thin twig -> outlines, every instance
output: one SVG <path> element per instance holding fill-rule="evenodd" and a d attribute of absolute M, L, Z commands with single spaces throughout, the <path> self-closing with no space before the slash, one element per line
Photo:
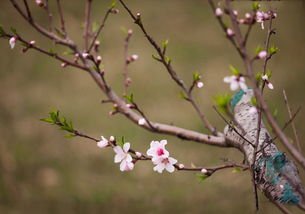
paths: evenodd
<path fill-rule="evenodd" d="M 65 27 L 65 21 L 61 7 L 61 5 L 60 0 L 57 0 L 57 4 L 58 12 L 60 17 L 61 27 L 61 32 L 63 35 L 65 39 L 67 37 L 67 33 Z"/>
<path fill-rule="evenodd" d="M 92 49 L 94 45 L 97 38 L 101 32 L 104 27 L 108 17 L 111 12 L 111 8 L 107 10 L 101 24 L 98 29 L 96 33 L 94 34 L 93 39 L 87 52 L 88 52 L 89 54 Z"/>
<path fill-rule="evenodd" d="M 45 9 L 47 13 L 48 17 L 49 25 L 49 31 L 52 32 L 53 31 L 52 22 L 52 16 L 53 16 L 51 12 L 50 13 L 49 4 L 49 0 L 46 0 Z"/>
<path fill-rule="evenodd" d="M 124 46 L 124 67 L 123 78 L 124 76 L 123 80 L 124 90 L 123 95 L 127 95 L 127 89 L 129 85 L 128 76 L 128 66 L 130 62 L 128 59 L 128 47 L 130 39 L 132 35 L 131 33 L 127 33 L 127 35 L 125 39 Z"/>
<path fill-rule="evenodd" d="M 288 100 L 285 90 L 283 88 L 283 93 L 285 104 L 286 105 L 290 120 L 291 120 L 291 126 L 294 134 L 295 140 L 297 146 L 299 151 L 301 152 L 302 151 L 300 143 L 299 137 L 297 133 L 297 131 L 295 125 L 295 124 L 292 119 L 292 111 L 290 106 Z"/>
<path fill-rule="evenodd" d="M 140 28 L 147 39 L 157 52 L 160 58 L 161 63 L 164 65 L 167 71 L 171 77 L 176 83 L 179 87 L 180 86 L 187 96 L 187 100 L 190 101 L 190 102 L 195 109 L 207 129 L 216 136 L 220 136 L 221 134 L 217 131 L 215 127 L 212 126 L 208 120 L 205 115 L 200 109 L 196 102 L 192 99 L 191 93 L 188 92 L 188 88 L 183 81 L 179 78 L 177 74 L 173 68 L 170 61 L 166 55 L 165 56 L 164 52 L 154 39 L 148 34 L 142 22 L 140 13 L 139 15 L 138 13 L 136 17 L 124 2 L 123 0 L 119 0 L 122 5 L 129 14 L 133 20 L 135 24 L 137 24 Z"/>
<path fill-rule="evenodd" d="M 286 207 L 282 205 L 275 202 L 271 201 L 274 205 L 278 207 L 284 214 L 292 214 Z"/>
<path fill-rule="evenodd" d="M 84 41 L 84 48 L 85 52 L 87 52 L 89 43 L 89 38 L 90 34 L 89 36 L 90 26 L 91 26 L 90 23 L 90 17 L 92 2 L 92 0 L 86 0 L 84 16 L 84 35 L 83 33 Z"/>

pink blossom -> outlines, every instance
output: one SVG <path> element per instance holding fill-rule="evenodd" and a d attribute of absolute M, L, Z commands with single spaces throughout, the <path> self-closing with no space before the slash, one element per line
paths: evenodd
<path fill-rule="evenodd" d="M 11 37 L 9 41 L 9 43 L 12 50 L 15 46 L 16 42 L 16 37 Z"/>
<path fill-rule="evenodd" d="M 249 111 L 250 114 L 256 114 L 257 112 L 257 108 L 254 106 L 250 108 Z"/>
<path fill-rule="evenodd" d="M 171 157 L 161 157 L 157 159 L 157 160 L 153 163 L 157 165 L 152 169 L 157 172 L 162 173 L 164 169 L 171 173 L 174 172 L 175 169 L 174 164 L 178 163 L 177 162 L 177 160 Z"/>
<path fill-rule="evenodd" d="M 267 56 L 267 51 L 263 50 L 259 52 L 257 56 L 259 59 L 265 59 Z"/>
<path fill-rule="evenodd" d="M 216 8 L 215 13 L 216 16 L 222 16 L 223 14 L 223 12 L 221 8 Z"/>
<path fill-rule="evenodd" d="M 248 88 L 246 84 L 245 83 L 245 78 L 241 76 L 237 76 L 233 75 L 232 76 L 228 76 L 224 78 L 224 82 L 230 84 L 230 89 L 233 91 L 238 90 L 236 89 L 240 88 L 245 91 Z"/>
<path fill-rule="evenodd" d="M 264 80 L 267 85 L 269 89 L 274 89 L 274 87 L 272 83 L 268 80 L 268 76 L 266 74 L 262 76 L 262 80 Z"/>
<path fill-rule="evenodd" d="M 250 13 L 246 13 L 245 16 L 246 19 L 251 19 L 251 14 Z"/>
<path fill-rule="evenodd" d="M 138 125 L 142 125 L 141 126 L 145 125 L 146 121 L 144 118 L 140 118 L 138 121 Z"/>
<path fill-rule="evenodd" d="M 197 82 L 196 85 L 198 88 L 202 88 L 204 85 L 204 83 L 202 82 Z"/>
<path fill-rule="evenodd" d="M 234 31 L 232 29 L 228 28 L 227 28 L 226 32 L 229 37 L 231 37 L 235 35 Z"/>
<path fill-rule="evenodd" d="M 208 173 L 207 169 L 203 168 L 201 169 L 201 173 L 206 174 Z"/>
<path fill-rule="evenodd" d="M 131 56 L 131 61 L 134 61 L 138 59 L 138 55 L 134 54 Z"/>
<path fill-rule="evenodd" d="M 158 158 L 163 157 L 161 158 L 167 157 L 169 156 L 169 152 L 165 149 L 165 145 L 167 144 L 167 140 L 161 140 L 160 142 L 158 141 L 152 141 L 150 145 L 150 147 L 147 151 L 147 155 L 152 156 L 152 161 L 155 162 Z"/>
<path fill-rule="evenodd" d="M 142 154 L 139 152 L 135 152 L 135 154 L 138 158 L 142 157 Z"/>
<path fill-rule="evenodd" d="M 116 154 L 114 158 L 114 162 L 117 163 L 121 162 L 120 165 L 120 170 L 123 171 L 129 171 L 133 170 L 134 166 L 134 163 L 132 162 L 132 158 L 130 154 L 128 154 L 128 152 L 130 148 L 130 142 L 129 144 L 128 142 L 123 145 L 123 148 L 119 146 L 115 146 L 113 149 Z"/>
<path fill-rule="evenodd" d="M 101 135 L 101 140 L 97 142 L 97 146 L 101 148 L 105 148 L 106 147 L 109 145 L 108 140 L 102 136 Z"/>

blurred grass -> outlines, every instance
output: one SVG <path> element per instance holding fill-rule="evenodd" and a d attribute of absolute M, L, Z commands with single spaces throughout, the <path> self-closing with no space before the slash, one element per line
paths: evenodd
<path fill-rule="evenodd" d="M 14 50 L 10 50 L 7 40 L 0 40 L 1 49 L 0 56 L 0 134 L 2 141 L 0 145 L 0 213 L 14 214 L 25 213 L 126 213 L 253 213 L 254 205 L 249 172 L 235 173 L 227 170 L 217 173 L 203 183 L 199 183 L 194 173 L 185 172 L 165 173 L 160 175 L 152 171 L 152 165 L 148 162 L 137 164 L 134 172 L 120 173 L 117 164 L 113 164 L 113 154 L 110 150 L 100 151 L 93 143 L 80 139 L 67 140 L 59 130 L 37 120 L 46 115 L 50 107 L 60 109 L 62 113 L 73 120 L 76 128 L 93 136 L 125 136 L 135 149 L 145 152 L 151 140 L 168 139 L 171 155 L 187 165 L 191 163 L 208 166 L 219 164 L 224 157 L 242 161 L 242 155 L 234 149 L 220 149 L 185 141 L 172 137 L 152 134 L 138 127 L 119 115 L 109 117 L 110 105 L 101 105 L 100 101 L 105 97 L 87 74 L 72 68 L 61 69 L 60 63 L 33 51 L 24 54 L 20 53 L 18 45 Z M 221 130 L 225 124 L 211 108 L 214 94 L 228 92 L 228 86 L 222 82 L 222 78 L 228 74 L 228 65 L 232 64 L 242 68 L 242 63 L 230 44 L 225 38 L 206 1 L 149 0 L 145 1 L 135 0 L 128 3 L 134 12 L 141 12 L 145 26 L 157 41 L 170 40 L 168 52 L 179 75 L 189 84 L 194 72 L 202 73 L 205 84 L 204 89 L 196 90 L 195 96 L 210 120 Z M 122 92 L 123 38 L 120 27 L 132 28 L 135 32 L 131 40 L 129 52 L 139 54 L 139 60 L 130 66 L 130 74 L 133 81 L 130 91 L 134 92 L 136 100 L 152 120 L 176 125 L 203 132 L 206 131 L 191 106 L 178 98 L 179 89 L 169 77 L 161 65 L 152 60 L 150 55 L 155 53 L 141 33 L 132 22 L 121 6 L 119 15 L 111 15 L 101 39 L 101 49 L 105 64 L 107 79 L 116 91 Z M 271 108 L 279 110 L 278 121 L 283 124 L 287 119 L 287 112 L 283 103 L 282 88 L 286 89 L 291 106 L 295 109 L 299 106 L 304 106 L 305 54 L 304 3 L 300 1 L 271 3 L 279 15 L 275 23 L 277 34 L 272 40 L 281 50 L 271 61 L 270 68 L 273 72 L 274 92 L 266 91 L 267 100 Z M 13 26 L 28 40 L 36 40 L 40 46 L 56 47 L 53 43 L 43 38 L 26 24 L 7 1 L 1 1 L 1 7 L 4 12 L 0 13 L 0 23 L 6 27 Z M 70 38 L 81 43 L 81 27 L 84 1 L 64 1 L 65 14 Z M 111 1 L 94 1 L 92 20 L 99 22 Z M 266 32 L 256 26 L 250 38 L 251 49 L 255 48 L 257 44 L 263 45 Z M 257 213 L 279 213 L 279 211 L 260 194 L 261 210 Z M 305 136 L 303 131 L 305 115 L 302 110 L 295 120 L 302 140 Z M 41 9 L 31 4 L 35 16 L 43 26 L 47 23 L 47 18 Z M 234 4 L 244 13 L 251 3 L 239 1 Z M 260 70 L 262 65 L 258 63 L 256 69 Z M 286 132 L 291 136 L 291 129 Z"/>

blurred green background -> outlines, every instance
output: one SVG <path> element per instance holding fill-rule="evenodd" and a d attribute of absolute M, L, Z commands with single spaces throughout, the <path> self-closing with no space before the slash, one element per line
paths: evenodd
<path fill-rule="evenodd" d="M 84 72 L 69 67 L 64 69 L 60 67 L 60 63 L 32 50 L 22 55 L 20 44 L 11 50 L 7 40 L 0 39 L 0 68 L 0 213 L 13 214 L 63 213 L 68 214 L 91 213 L 254 213 L 254 203 L 249 172 L 234 173 L 230 168 L 217 173 L 200 184 L 194 172 L 157 173 L 152 170 L 153 165 L 148 162 L 139 162 L 133 171 L 121 173 L 118 165 L 113 162 L 114 153 L 110 149 L 100 150 L 94 143 L 78 138 L 70 140 L 64 138 L 64 133 L 47 124 L 40 122 L 39 118 L 45 117 L 50 108 L 60 109 L 61 113 L 72 119 L 77 129 L 92 136 L 125 136 L 135 149 L 145 153 L 151 140 L 167 139 L 171 156 L 188 166 L 192 163 L 202 166 L 211 166 L 223 163 L 221 158 L 229 158 L 236 161 L 242 161 L 242 155 L 237 150 L 217 148 L 186 141 L 172 137 L 149 133 L 129 121 L 121 115 L 109 116 L 112 105 L 100 103 L 105 97 L 89 76 Z M 149 33 L 159 42 L 169 38 L 168 54 L 179 75 L 189 84 L 195 71 L 202 74 L 205 87 L 195 90 L 195 97 L 202 109 L 217 128 L 222 130 L 225 125 L 212 108 L 214 95 L 230 91 L 222 79 L 229 74 L 228 65 L 232 64 L 242 69 L 242 64 L 237 54 L 225 37 L 212 13 L 207 1 L 191 0 L 187 1 L 169 0 L 132 0 L 127 2 L 134 12 L 141 12 L 144 23 Z M 122 93 L 123 48 L 124 38 L 121 27 L 134 30 L 129 49 L 129 54 L 139 54 L 139 60 L 129 67 L 131 77 L 133 81 L 130 89 L 134 94 L 136 101 L 152 120 L 168 124 L 172 124 L 201 132 L 206 132 L 200 120 L 190 105 L 178 97 L 180 90 L 170 78 L 162 66 L 150 58 L 155 52 L 119 4 L 120 14 L 111 15 L 100 40 L 106 72 L 106 78 L 118 94 Z M 276 88 L 272 91 L 266 88 L 266 98 L 272 111 L 278 109 L 278 122 L 283 125 L 288 117 L 283 101 L 282 88 L 286 89 L 293 110 L 305 104 L 305 27 L 305 7 L 303 1 L 284 1 L 262 4 L 264 10 L 271 5 L 278 13 L 275 25 L 277 34 L 272 38 L 272 42 L 280 48 L 280 52 L 272 60 L 269 67 L 273 73 L 272 82 Z M 17 13 L 8 1 L 1 0 L 0 23 L 7 29 L 12 25 L 26 40 L 36 40 L 39 46 L 57 48 L 54 44 L 35 32 Z M 66 1 L 62 3 L 70 38 L 80 43 L 82 38 L 81 24 L 83 19 L 84 1 Z M 92 20 L 99 23 L 111 1 L 94 1 Z M 263 45 L 267 32 L 256 25 L 250 38 L 250 46 L 253 50 L 259 44 Z M 33 0 L 30 6 L 36 19 L 43 25 L 47 26 L 47 17 L 43 10 L 35 5 Z M 261 210 L 257 213 L 281 213 L 259 193 Z M 301 139 L 305 139 L 304 127 L 305 113 L 303 109 L 295 120 Z M 242 15 L 251 8 L 251 2 L 239 1 L 234 4 Z M 256 62 L 257 72 L 262 70 L 262 62 Z M 54 22 L 58 24 L 58 16 L 54 14 Z M 49 1 L 54 6 L 50 9 L 55 10 L 55 1 Z M 296 213 L 300 212 L 293 207 L 289 207 Z M 292 136 L 291 130 L 287 130 L 287 135 Z"/>

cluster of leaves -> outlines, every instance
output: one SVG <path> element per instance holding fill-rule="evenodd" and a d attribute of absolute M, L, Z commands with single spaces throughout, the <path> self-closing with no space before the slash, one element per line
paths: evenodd
<path fill-rule="evenodd" d="M 53 110 L 49 112 L 49 117 L 40 119 L 42 121 L 49 123 L 53 125 L 56 125 L 60 127 L 60 130 L 63 130 L 68 132 L 72 134 L 70 134 L 65 136 L 67 138 L 71 138 L 75 136 L 75 128 L 74 130 L 72 121 L 68 121 L 64 116 L 60 116 L 58 110 Z"/>

